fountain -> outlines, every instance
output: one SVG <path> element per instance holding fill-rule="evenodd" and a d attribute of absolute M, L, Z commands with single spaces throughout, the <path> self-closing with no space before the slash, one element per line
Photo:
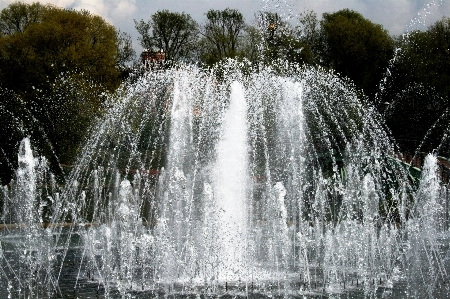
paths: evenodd
<path fill-rule="evenodd" d="M 427 156 L 420 183 L 411 180 L 407 169 L 402 164 L 377 112 L 356 93 L 353 85 L 322 69 L 285 65 L 273 69 L 230 60 L 211 72 L 188 65 L 147 73 L 132 84 L 125 85 L 110 101 L 110 110 L 96 125 L 64 186 L 58 186 L 46 167 L 45 159 L 33 157 L 30 140 L 25 139 L 19 148 L 17 180 L 3 189 L 0 240 L 0 295 L 5 298 L 94 297 L 116 298 L 213 296 L 262 297 L 283 296 L 309 298 L 321 296 L 366 298 L 449 297 L 448 198 L 438 176 L 436 156 Z"/>

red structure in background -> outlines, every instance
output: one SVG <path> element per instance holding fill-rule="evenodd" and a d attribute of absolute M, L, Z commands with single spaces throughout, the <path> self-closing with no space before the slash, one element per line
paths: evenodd
<path fill-rule="evenodd" d="M 158 52 L 151 51 L 145 48 L 141 54 L 141 62 L 144 67 L 152 69 L 157 69 L 161 68 L 164 63 L 166 56 L 165 52 L 162 49 Z"/>

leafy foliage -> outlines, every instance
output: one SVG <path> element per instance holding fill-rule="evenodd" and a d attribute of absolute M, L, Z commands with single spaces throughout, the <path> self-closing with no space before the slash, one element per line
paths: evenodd
<path fill-rule="evenodd" d="M 335 70 L 342 75 L 348 77 L 355 82 L 356 85 L 364 90 L 366 94 L 373 98 L 378 90 L 378 84 L 383 77 L 389 62 L 393 55 L 393 41 L 386 30 L 383 29 L 381 25 L 375 24 L 365 18 L 360 14 L 354 11 L 345 9 L 332 14 L 324 13 L 321 24 L 323 37 L 323 63 L 327 66 Z"/>
<path fill-rule="evenodd" d="M 109 90 L 115 89 L 119 83 L 118 77 L 119 73 L 116 67 L 117 51 L 116 44 L 117 40 L 115 28 L 104 21 L 101 17 L 92 15 L 86 11 L 80 12 L 62 9 L 50 6 L 40 6 L 41 18 L 39 22 L 26 22 L 27 26 L 20 26 L 22 31 L 16 31 L 11 34 L 5 35 L 0 39 L 0 81 L 3 86 L 13 90 L 23 92 L 30 91 L 32 87 L 48 89 L 47 82 L 52 80 L 62 72 L 75 70 L 97 81 Z M 20 4 L 24 11 L 35 9 L 33 5 Z"/>
<path fill-rule="evenodd" d="M 308 52 L 310 56 L 307 62 L 311 64 L 317 65 L 321 64 L 324 53 L 324 48 L 323 46 L 325 42 L 323 39 L 324 37 L 321 30 L 321 25 L 316 13 L 312 11 L 307 11 L 300 14 L 299 17 L 299 23 L 296 29 L 296 34 L 304 45 L 304 51 Z"/>
<path fill-rule="evenodd" d="M 295 29 L 286 21 L 281 18 L 279 14 L 268 12 L 260 12 L 258 18 L 258 27 L 262 29 L 263 38 L 266 46 L 265 48 L 264 55 L 266 62 L 270 62 L 279 59 L 301 64 L 306 62 L 310 62 L 310 49 L 305 42 L 298 38 Z"/>
<path fill-rule="evenodd" d="M 157 12 L 151 16 L 151 20 L 146 23 L 142 19 L 139 23 L 135 21 L 137 31 L 141 34 L 140 39 L 141 44 L 144 48 L 151 49 L 155 51 L 163 50 L 166 55 L 166 59 L 171 60 L 189 60 L 190 56 L 192 52 L 198 37 L 198 24 L 194 21 L 190 15 L 183 13 L 170 12 L 167 10 L 163 10 Z"/>
<path fill-rule="evenodd" d="M 238 54 L 239 43 L 245 28 L 244 16 L 237 10 L 228 8 L 224 10 L 209 10 L 206 14 L 207 20 L 202 33 L 203 37 L 200 43 L 201 52 L 200 57 L 207 65 L 211 65 L 224 59 L 237 56 Z"/>
<path fill-rule="evenodd" d="M 387 113 L 387 123 L 399 140 L 404 149 L 413 152 L 430 128 L 446 113 L 449 107 L 450 87 L 450 18 L 444 18 L 429 27 L 427 31 L 416 31 L 402 36 L 397 40 L 398 54 L 392 68 L 392 74 L 383 93 L 383 101 L 390 103 Z M 425 150 L 430 150 L 438 146 L 443 132 L 448 126 L 448 122 L 439 122 L 434 138 Z"/>
<path fill-rule="evenodd" d="M 136 57 L 136 53 L 134 49 L 132 44 L 131 35 L 125 32 L 118 30 L 116 34 L 117 34 L 117 57 L 116 64 L 119 68 L 119 69 L 123 70 L 128 68 L 127 65 L 128 62 L 132 62 Z"/>
<path fill-rule="evenodd" d="M 50 160 L 55 171 L 58 172 L 59 163 L 70 164 L 91 122 L 101 110 L 102 94 L 113 91 L 119 86 L 121 79 L 118 64 L 123 64 L 130 56 L 130 52 L 120 55 L 120 50 L 129 47 L 124 36 L 120 36 L 114 27 L 101 18 L 86 11 L 66 10 L 49 5 L 17 3 L 10 5 L 0 12 L 0 26 L 2 34 L 0 38 L 0 86 L 2 93 L 1 114 L 2 128 L 8 128 L 0 133 L 0 138 L 6 142 L 1 144 L 3 167 L 8 167 L 3 172 L 3 183 L 8 180 L 15 162 L 18 143 L 24 136 L 31 136 L 37 145 Z M 121 46 L 118 42 L 118 38 L 125 42 Z"/>
<path fill-rule="evenodd" d="M 8 35 L 16 33 L 23 33 L 28 26 L 32 24 L 40 22 L 42 19 L 43 14 L 45 10 L 45 6 L 39 3 L 34 3 L 30 5 L 25 5 L 21 2 L 17 2 L 11 4 L 5 9 L 0 12 L 0 35 Z"/>

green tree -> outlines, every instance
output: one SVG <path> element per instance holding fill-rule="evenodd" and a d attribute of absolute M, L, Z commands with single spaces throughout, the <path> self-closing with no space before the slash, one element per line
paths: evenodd
<path fill-rule="evenodd" d="M 390 103 L 386 112 L 387 122 L 397 140 L 405 151 L 413 152 L 428 131 L 435 123 L 449 108 L 450 88 L 450 18 L 444 18 L 431 26 L 425 31 L 417 31 L 401 36 L 397 41 L 398 53 L 391 69 L 392 76 L 390 76 L 383 93 L 381 101 Z M 426 150 L 430 150 L 438 145 L 443 134 L 436 134 L 440 136 L 431 142 Z M 448 123 L 439 122 L 438 127 L 433 128 L 436 132 L 448 128 Z"/>
<path fill-rule="evenodd" d="M 0 12 L 0 35 L 8 35 L 16 33 L 23 33 L 26 28 L 31 24 L 36 23 L 41 21 L 43 13 L 46 7 L 39 3 L 34 3 L 30 5 L 26 5 L 20 2 L 9 4 L 8 8 L 4 9 Z"/>
<path fill-rule="evenodd" d="M 381 25 L 375 24 L 365 18 L 360 14 L 351 10 L 346 9 L 333 13 L 324 13 L 321 23 L 321 27 L 323 36 L 323 52 L 322 63 L 329 67 L 334 69 L 342 75 L 348 77 L 373 100 L 378 90 L 380 80 L 383 78 L 390 60 L 393 56 L 394 46 L 393 40 L 388 33 Z"/>
<path fill-rule="evenodd" d="M 298 38 L 298 35 L 293 26 L 281 18 L 279 14 L 270 12 L 260 12 L 257 18 L 259 27 L 262 33 L 265 44 L 264 54 L 265 58 L 268 62 L 280 59 L 291 62 L 300 63 L 311 62 L 311 53 L 310 48 L 307 43 Z"/>
<path fill-rule="evenodd" d="M 200 43 L 201 52 L 199 56 L 202 61 L 208 65 L 212 65 L 215 63 L 220 61 L 225 58 L 234 57 L 238 56 L 239 52 L 239 43 L 245 28 L 245 24 L 243 14 L 237 10 L 228 8 L 224 10 L 209 10 L 206 14 L 207 19 L 202 31 L 203 38 Z"/>
<path fill-rule="evenodd" d="M 66 10 L 47 5 L 40 8 L 42 16 L 39 22 L 30 23 L 19 31 L 5 35 L 0 40 L 0 81 L 3 86 L 22 93 L 29 91 L 33 88 L 48 89 L 47 83 L 63 72 L 76 70 L 99 83 L 109 90 L 114 90 L 120 82 L 118 77 L 119 73 L 116 64 L 118 55 L 116 43 L 117 39 L 115 28 L 100 17 L 92 15 L 86 11 L 79 11 Z M 34 5 L 20 4 L 24 11 L 35 8 Z M 6 7 L 6 11 L 11 9 Z"/>
<path fill-rule="evenodd" d="M 172 12 L 165 10 L 157 12 L 151 16 L 151 20 L 147 22 L 141 21 L 139 22 L 135 21 L 135 26 L 140 35 L 140 42 L 143 47 L 148 49 L 152 49 L 155 51 L 163 50 L 166 55 L 166 59 L 171 60 L 191 60 L 192 51 L 198 39 L 198 25 L 189 14 Z"/>
<path fill-rule="evenodd" d="M 264 43 L 263 41 L 263 37 L 261 34 L 259 29 L 255 26 L 246 26 L 242 37 L 240 42 L 239 51 L 239 57 L 247 59 L 252 62 L 256 62 L 260 60 L 262 55 L 262 47 Z"/>
<path fill-rule="evenodd" d="M 116 33 L 117 41 L 116 46 L 117 44 L 117 53 L 116 66 L 120 72 L 120 77 L 122 81 L 128 79 L 130 74 L 138 63 L 136 59 L 136 53 L 133 48 L 131 36 L 127 33 L 119 30 Z"/>
<path fill-rule="evenodd" d="M 398 70 L 402 72 L 406 76 L 406 80 L 420 83 L 434 89 L 441 97 L 448 99 L 450 95 L 450 18 L 445 18 L 430 26 L 426 32 L 417 31 L 403 37 L 400 41 L 400 54 L 397 60 Z M 436 105 L 444 106 L 446 103 L 436 103 Z"/>
<path fill-rule="evenodd" d="M 116 89 L 120 83 L 120 71 L 118 64 L 127 59 L 119 56 L 118 34 L 115 28 L 100 17 L 85 11 L 66 10 L 49 5 L 33 4 L 26 4 L 18 2 L 10 5 L 0 12 L 0 25 L 2 34 L 0 38 L 0 85 L 2 101 L 0 105 L 2 127 L 11 129 L 0 132 L 0 139 L 6 141 L 1 144 L 2 160 L 9 163 L 1 163 L 14 169 L 18 143 L 25 136 L 31 136 L 35 143 L 51 159 L 54 169 L 58 169 L 58 163 L 71 164 L 78 146 L 82 141 L 90 122 L 102 109 L 102 94 Z M 2 171 L 5 175 L 1 181 L 5 182 L 8 171 Z"/>
<path fill-rule="evenodd" d="M 296 29 L 296 34 L 303 45 L 304 49 L 303 51 L 307 52 L 309 54 L 309 58 L 307 62 L 311 64 L 321 64 L 321 59 L 324 55 L 323 51 L 325 42 L 323 41 L 323 37 L 319 20 L 316 13 L 312 11 L 307 11 L 300 14 L 299 17 L 299 23 Z"/>
<path fill-rule="evenodd" d="M 117 34 L 117 56 L 116 65 L 121 69 L 127 69 L 127 63 L 133 62 L 134 61 L 136 57 L 136 53 L 134 49 L 133 50 L 131 35 L 125 32 L 118 30 L 116 34 Z"/>

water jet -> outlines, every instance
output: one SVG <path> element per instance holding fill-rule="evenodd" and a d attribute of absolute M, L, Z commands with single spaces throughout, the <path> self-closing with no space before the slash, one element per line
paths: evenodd
<path fill-rule="evenodd" d="M 55 294 L 94 294 L 112 298 L 135 295 L 144 297 L 205 295 L 220 296 L 226 294 L 245 297 L 251 284 L 251 293 L 263 296 L 306 296 L 363 293 L 362 297 L 376 297 L 381 287 L 409 292 L 413 286 L 415 294 L 448 294 L 437 282 L 448 280 L 448 233 L 443 216 L 449 211 L 438 175 L 436 156 L 427 155 L 419 186 L 415 187 L 397 157 L 396 147 L 383 127 L 382 118 L 370 104 L 356 92 L 352 84 L 322 69 L 287 65 L 276 70 L 230 60 L 221 67 L 220 75 L 190 65 L 147 73 L 135 83 L 125 86 L 105 117 L 99 121 L 67 179 L 67 184 L 61 187 L 53 186 L 44 158 L 34 157 L 30 139 L 24 139 L 19 150 L 16 180 L 2 190 L 2 221 L 5 227 L 1 232 L 0 294 L 5 297 L 22 296 L 24 288 L 33 297 L 51 297 Z M 18 224 L 17 228 L 8 227 L 10 223 Z M 79 261 L 70 267 L 68 261 Z"/>

